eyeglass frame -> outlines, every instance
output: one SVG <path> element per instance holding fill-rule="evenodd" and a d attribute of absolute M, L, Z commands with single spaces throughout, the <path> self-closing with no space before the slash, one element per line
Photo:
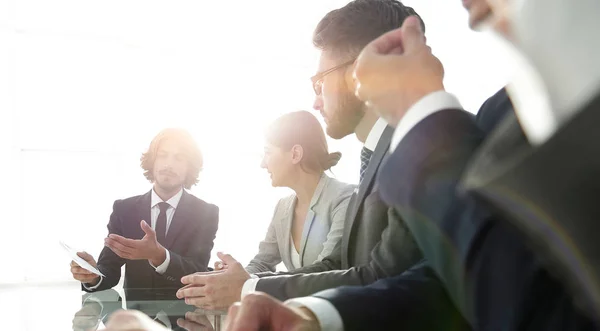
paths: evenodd
<path fill-rule="evenodd" d="M 356 60 L 357 59 L 353 59 L 348 61 L 316 74 L 310 78 L 312 83 L 313 89 L 315 93 L 317 96 L 322 94 L 322 88 L 321 88 L 323 80 L 326 76 L 346 66 L 353 64 Z M 316 85 L 320 82 L 321 83 L 319 87 L 318 89 Z"/>

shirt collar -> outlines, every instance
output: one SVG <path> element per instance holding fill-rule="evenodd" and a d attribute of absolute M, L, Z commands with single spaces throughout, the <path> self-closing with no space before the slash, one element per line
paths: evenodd
<path fill-rule="evenodd" d="M 183 190 L 182 188 L 179 192 L 167 201 L 166 201 L 169 205 L 175 209 L 176 209 L 178 205 L 183 194 Z M 153 188 L 152 190 L 151 199 L 151 208 L 155 207 L 155 206 L 161 202 L 164 202 L 156 193 Z"/>
<path fill-rule="evenodd" d="M 388 124 L 387 123 L 383 118 L 379 118 L 372 128 L 371 129 L 363 146 L 372 151 L 374 151 L 375 150 L 380 139 L 384 131 Z"/>

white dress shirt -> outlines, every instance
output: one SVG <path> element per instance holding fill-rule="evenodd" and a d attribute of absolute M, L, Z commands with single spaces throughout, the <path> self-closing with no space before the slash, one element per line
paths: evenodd
<path fill-rule="evenodd" d="M 412 106 L 398 124 L 394 132 L 390 145 L 391 152 L 393 151 L 408 132 L 420 122 L 428 116 L 438 111 L 446 109 L 463 109 L 456 97 L 451 94 L 444 91 L 437 91 L 426 96 Z M 303 297 L 289 300 L 285 304 L 295 307 L 303 307 L 311 310 L 316 317 L 322 330 L 344 331 L 343 319 L 333 304 L 326 300 L 315 297 Z M 371 135 L 377 126 L 377 124 L 373 128 L 369 136 Z"/>
<path fill-rule="evenodd" d="M 169 206 L 166 212 L 166 216 L 167 222 L 166 227 L 166 231 L 165 235 L 167 234 L 174 215 L 176 209 L 180 201 L 183 194 L 183 188 L 174 196 L 167 201 L 166 201 L 169 205 Z M 164 202 L 153 189 L 151 193 L 151 226 L 155 231 L 157 221 L 160 211 L 159 203 Z M 157 267 L 150 263 L 157 273 L 161 274 L 161 275 L 165 273 L 169 265 L 170 261 L 170 255 L 169 250 L 165 249 L 166 253 L 166 257 L 163 263 Z M 82 285 L 89 290 L 94 290 L 99 287 L 104 277 L 101 277 L 98 283 L 94 286 L 88 286 L 85 284 Z"/>
<path fill-rule="evenodd" d="M 296 248 L 294 244 L 293 240 L 290 235 L 290 255 L 292 264 L 295 269 L 301 268 L 302 266 L 299 253 Z"/>
<path fill-rule="evenodd" d="M 370 131 L 365 142 L 364 147 L 368 148 L 369 150 L 374 151 L 384 131 L 388 124 L 383 118 L 379 118 L 373 126 Z M 241 296 L 242 298 L 246 295 L 255 291 L 258 283 L 261 279 L 256 276 L 252 274 L 250 279 L 249 279 L 243 284 Z M 292 242 L 292 263 L 293 261 L 295 248 Z"/>

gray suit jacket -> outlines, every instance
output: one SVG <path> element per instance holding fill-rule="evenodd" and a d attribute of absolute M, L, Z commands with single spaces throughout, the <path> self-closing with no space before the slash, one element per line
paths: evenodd
<path fill-rule="evenodd" d="M 303 230 L 301 242 L 300 261 L 302 266 L 310 265 L 321 260 L 332 252 L 335 246 L 342 237 L 346 212 L 355 185 L 346 184 L 323 174 L 312 197 Z M 259 252 L 250 262 L 246 269 L 250 273 L 274 271 L 277 264 L 283 261 L 288 270 L 295 270 L 291 258 L 291 231 L 295 205 L 297 200 L 294 194 L 280 200 L 275 209 L 274 215 L 265 238 L 259 245 Z"/>
<path fill-rule="evenodd" d="M 265 292 L 281 300 L 308 295 L 327 289 L 345 285 L 367 285 L 379 279 L 400 274 L 419 261 L 422 257 L 412 236 L 394 210 L 386 205 L 379 196 L 379 186 L 375 180 L 380 167 L 385 161 L 393 132 L 392 127 L 387 127 L 383 133 L 372 156 L 364 177 L 358 189 L 352 197 L 345 221 L 343 237 L 331 254 L 320 262 L 286 273 L 265 273 L 257 274 L 260 278 L 255 290 Z"/>

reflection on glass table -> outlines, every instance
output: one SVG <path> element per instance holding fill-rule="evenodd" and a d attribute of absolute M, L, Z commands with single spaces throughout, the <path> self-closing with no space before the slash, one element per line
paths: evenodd
<path fill-rule="evenodd" d="M 75 313 L 73 320 L 73 331 L 101 330 L 101 323 L 115 330 L 132 330 L 147 326 L 149 331 L 159 330 L 220 331 L 225 315 L 225 311 L 207 311 L 186 305 L 184 301 L 176 299 L 174 289 L 164 290 L 146 290 L 134 289 L 126 290 L 124 301 L 117 291 L 111 289 L 105 291 L 83 294 L 81 309 Z M 141 312 L 136 314 L 124 314 L 118 311 L 123 309 L 134 310 Z"/>

